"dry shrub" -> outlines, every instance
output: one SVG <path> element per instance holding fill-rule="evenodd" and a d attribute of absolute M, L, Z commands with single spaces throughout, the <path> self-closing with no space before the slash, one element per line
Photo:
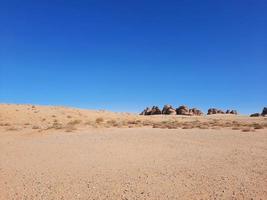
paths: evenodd
<path fill-rule="evenodd" d="M 52 115 L 53 118 L 57 117 L 55 116 L 57 115 Z"/>
<path fill-rule="evenodd" d="M 69 122 L 68 121 L 67 125 L 76 125 L 81 123 L 83 121 L 79 120 L 73 120 Z"/>
<path fill-rule="evenodd" d="M 43 118 L 41 121 L 44 122 L 42 121 L 46 121 L 46 118 Z"/>
<path fill-rule="evenodd" d="M 105 122 L 103 121 L 105 120 L 101 117 L 98 118 L 94 121 L 98 124 Z"/>
<path fill-rule="evenodd" d="M 206 125 L 201 125 L 197 128 L 202 129 L 208 129 L 210 127 Z"/>
<path fill-rule="evenodd" d="M 258 124 L 254 124 L 253 127 L 254 125 L 254 129 L 264 129 L 264 127 L 262 125 Z"/>
<path fill-rule="evenodd" d="M 31 129 L 40 129 L 40 127 L 35 125 L 31 127 L 33 128 Z"/>
<path fill-rule="evenodd" d="M 183 126 L 182 129 L 192 129 L 192 126 Z"/>
<path fill-rule="evenodd" d="M 151 121 L 147 120 L 146 120 L 142 122 L 143 126 L 153 126 L 153 123 Z"/>
<path fill-rule="evenodd" d="M 10 127 L 5 130 L 10 131 L 15 131 L 19 129 L 14 127 Z"/>
<path fill-rule="evenodd" d="M 9 123 L 0 123 L 0 126 L 11 126 L 11 124 Z"/>
<path fill-rule="evenodd" d="M 240 130 L 242 128 L 238 127 L 233 127 L 232 130 Z"/>
<path fill-rule="evenodd" d="M 249 128 L 244 128 L 243 127 L 242 132 L 250 132 L 252 130 Z"/>
<path fill-rule="evenodd" d="M 78 129 L 73 126 L 69 125 L 70 126 L 66 126 L 65 131 L 66 132 L 71 132 L 75 130 L 76 130 Z"/>
<path fill-rule="evenodd" d="M 55 122 L 54 122 L 51 127 L 48 128 L 57 129 L 62 129 L 63 127 L 61 123 Z"/>
<path fill-rule="evenodd" d="M 91 126 L 95 124 L 95 122 L 93 121 L 88 121 L 83 124 L 87 125 L 91 125 Z"/>
<path fill-rule="evenodd" d="M 71 115 L 67 115 L 67 118 L 72 118 L 72 116 Z"/>
<path fill-rule="evenodd" d="M 159 124 L 154 124 L 153 123 L 152 128 L 161 128 L 161 125 Z"/>
<path fill-rule="evenodd" d="M 30 125 L 30 123 L 26 122 L 28 123 L 24 123 L 24 125 Z"/>

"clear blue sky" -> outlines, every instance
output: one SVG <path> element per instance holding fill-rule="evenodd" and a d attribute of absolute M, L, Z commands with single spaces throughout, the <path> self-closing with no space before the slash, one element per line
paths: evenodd
<path fill-rule="evenodd" d="M 175 106 L 185 104 L 191 107 L 195 106 L 205 111 L 210 107 L 217 107 L 223 109 L 234 108 L 243 113 L 259 112 L 267 103 L 267 0 L 217 0 L 183 0 L 177 1 L 137 0 L 133 1 L 77 0 L 70 1 L 56 0 L 31 1 L 25 0 L 0 0 L 0 103 L 21 103 L 63 105 L 95 109 L 106 109 L 116 111 L 140 112 L 145 106 L 156 105 L 163 106 L 166 102 Z"/>

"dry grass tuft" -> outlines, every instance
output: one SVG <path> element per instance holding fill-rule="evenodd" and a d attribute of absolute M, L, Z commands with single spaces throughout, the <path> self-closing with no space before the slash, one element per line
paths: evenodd
<path fill-rule="evenodd" d="M 264 129 L 264 126 L 263 126 L 259 124 L 254 124 L 253 127 L 254 125 L 254 129 Z"/>
<path fill-rule="evenodd" d="M 11 126 L 11 124 L 9 123 L 0 123 L 0 126 Z"/>
<path fill-rule="evenodd" d="M 242 132 L 250 132 L 253 131 L 249 128 L 244 128 L 243 127 Z"/>
<path fill-rule="evenodd" d="M 55 122 L 52 124 L 53 125 L 48 128 L 49 129 L 62 129 L 63 127 L 61 123 Z"/>
<path fill-rule="evenodd" d="M 31 129 L 40 129 L 40 127 L 35 125 L 31 127 L 33 128 Z"/>
<path fill-rule="evenodd" d="M 98 118 L 94 121 L 98 124 L 105 122 L 103 121 L 105 120 L 101 117 Z"/>
<path fill-rule="evenodd" d="M 77 120 L 73 120 L 67 123 L 67 125 L 76 125 L 81 123 L 83 121 L 81 120 L 75 119 Z"/>
<path fill-rule="evenodd" d="M 66 132 L 74 132 L 72 131 L 77 130 L 77 128 L 73 126 L 69 125 L 70 126 L 66 126 L 65 131 Z"/>
<path fill-rule="evenodd" d="M 19 129 L 14 127 L 10 127 L 5 130 L 10 131 L 17 131 Z"/>

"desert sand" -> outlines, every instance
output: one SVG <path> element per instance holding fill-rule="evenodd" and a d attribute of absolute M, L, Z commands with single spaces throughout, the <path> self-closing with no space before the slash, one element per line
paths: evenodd
<path fill-rule="evenodd" d="M 104 111 L 94 111 L 71 108 L 49 106 L 0 104 L 0 200 L 15 199 L 141 199 L 267 199 L 267 117 L 250 118 L 246 116 L 230 115 L 196 116 L 192 117 L 178 116 L 143 116 L 127 113 L 115 113 Z"/>

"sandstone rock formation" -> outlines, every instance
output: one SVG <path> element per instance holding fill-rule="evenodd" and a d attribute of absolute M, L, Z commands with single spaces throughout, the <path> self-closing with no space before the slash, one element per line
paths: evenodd
<path fill-rule="evenodd" d="M 161 114 L 161 110 L 156 106 L 154 106 L 151 108 L 147 107 L 145 110 L 140 113 L 140 115 L 154 115 Z"/>
<path fill-rule="evenodd" d="M 210 108 L 208 111 L 207 115 L 216 114 L 225 114 L 222 110 L 214 108 Z"/>
<path fill-rule="evenodd" d="M 176 111 L 172 106 L 167 104 L 167 105 L 164 106 L 162 112 L 162 114 L 171 115 L 176 115 Z"/>
<path fill-rule="evenodd" d="M 184 105 L 181 106 L 176 109 L 176 114 L 179 115 L 190 115 L 189 110 L 190 109 L 186 106 Z"/>
<path fill-rule="evenodd" d="M 162 113 L 160 109 L 158 108 L 160 107 L 154 106 L 152 108 L 151 115 L 157 115 Z"/>
<path fill-rule="evenodd" d="M 151 113 L 151 108 L 147 107 L 147 108 L 143 110 L 140 114 L 141 115 L 150 115 Z"/>
<path fill-rule="evenodd" d="M 224 113 L 229 114 L 237 114 L 237 111 L 235 110 L 228 110 Z"/>
<path fill-rule="evenodd" d="M 190 115 L 199 116 L 203 115 L 203 112 L 201 110 L 194 108 L 190 109 L 189 108 L 189 113 Z"/>
<path fill-rule="evenodd" d="M 194 116 L 198 116 L 203 115 L 203 112 L 198 109 L 194 108 L 190 109 L 186 106 L 184 105 L 181 106 L 176 109 L 176 114 L 179 115 L 185 115 Z"/>
<path fill-rule="evenodd" d="M 232 110 L 231 109 L 230 114 L 234 114 L 237 115 L 238 114 L 236 110 Z"/>

